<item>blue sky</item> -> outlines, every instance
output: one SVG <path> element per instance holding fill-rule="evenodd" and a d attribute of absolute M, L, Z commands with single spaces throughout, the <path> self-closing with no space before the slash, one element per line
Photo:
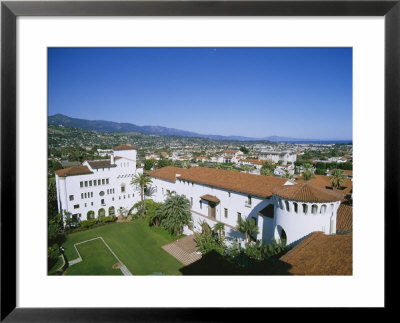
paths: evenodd
<path fill-rule="evenodd" d="M 59 113 L 78 118 L 127 122 L 139 125 L 157 125 L 207 134 L 251 136 L 259 138 L 274 135 L 307 139 L 352 139 L 352 48 L 48 48 L 48 115 Z"/>

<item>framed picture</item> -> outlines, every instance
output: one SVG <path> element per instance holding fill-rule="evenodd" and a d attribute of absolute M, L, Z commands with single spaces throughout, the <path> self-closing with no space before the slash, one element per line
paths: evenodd
<path fill-rule="evenodd" d="M 3 1 L 1 8 L 2 37 L 1 162 L 1 319 L 10 322 L 36 319 L 41 321 L 132 320 L 154 321 L 210 319 L 209 314 L 198 309 L 214 307 L 213 318 L 226 319 L 223 308 L 314 307 L 388 307 L 387 285 L 388 253 L 394 252 L 391 242 L 398 219 L 387 215 L 398 214 L 398 195 L 399 47 L 399 24 L 400 4 L 396 1 L 313 1 L 279 2 L 267 1 L 198 1 L 50 2 Z M 280 55 L 285 55 L 290 48 L 308 49 L 323 48 L 330 50 L 347 48 L 351 54 L 353 113 L 353 125 L 350 130 L 354 146 L 355 169 L 353 267 L 351 277 L 291 277 L 275 276 L 223 277 L 215 275 L 204 277 L 134 277 L 48 276 L 45 262 L 47 245 L 47 203 L 48 115 L 53 114 L 48 102 L 54 99 L 52 79 L 61 78 L 74 68 L 66 58 L 56 62 L 57 54 L 69 58 L 79 48 L 86 48 L 89 57 L 86 64 L 99 59 L 100 48 L 143 51 L 135 57 L 151 65 L 147 58 L 155 55 L 161 61 L 173 49 L 190 49 L 192 57 L 205 50 L 212 52 L 225 50 L 223 64 L 228 64 L 229 50 L 254 52 L 260 49 L 281 49 Z M 228 209 L 214 209 L 220 200 L 212 195 L 202 195 L 199 208 L 208 204 L 208 218 L 228 217 Z M 109 166 L 117 165 L 114 158 L 130 162 L 126 146 L 115 146 Z M 117 209 L 96 207 L 99 217 L 112 216 L 119 210 L 124 218 L 123 206 Z M 105 166 L 97 161 L 82 165 L 92 171 Z M 131 198 L 129 189 L 121 184 L 117 189 L 124 193 L 119 198 Z M 332 118 L 332 128 L 345 123 L 344 119 Z M 228 150 L 224 163 L 231 164 L 235 157 Z M 277 230 L 277 237 L 287 241 L 286 231 Z M 374 253 L 374 262 L 367 266 L 368 252 Z M 190 175 L 183 175 L 183 184 L 191 185 Z M 151 71 L 147 70 L 138 77 L 144 82 Z M 84 221 L 90 221 L 91 211 L 84 210 Z M 115 194 L 111 189 L 105 189 L 99 196 Z M 109 178 L 101 178 L 97 185 L 107 185 Z M 295 203 L 285 206 L 298 212 L 299 206 Z M 370 292 L 359 292 L 368 281 Z M 253 201 L 250 194 L 244 206 L 249 207 Z M 326 210 L 326 205 L 315 209 L 320 214 Z M 78 193 L 83 204 L 86 192 Z M 85 101 L 85 93 L 79 92 L 80 100 Z M 66 170 L 61 170 L 58 176 L 63 177 Z M 67 195 L 72 202 L 75 195 Z M 65 105 L 69 102 L 64 93 Z"/>

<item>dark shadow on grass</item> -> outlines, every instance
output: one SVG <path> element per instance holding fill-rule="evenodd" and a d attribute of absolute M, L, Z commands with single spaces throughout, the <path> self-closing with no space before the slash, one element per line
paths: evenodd
<path fill-rule="evenodd" d="M 202 258 L 195 262 L 187 266 L 180 268 L 179 271 L 184 275 L 290 275 L 289 270 L 292 266 L 278 259 L 271 259 L 258 262 L 253 262 L 246 267 L 231 263 L 215 251 L 210 251 L 210 252 L 202 256 Z"/>

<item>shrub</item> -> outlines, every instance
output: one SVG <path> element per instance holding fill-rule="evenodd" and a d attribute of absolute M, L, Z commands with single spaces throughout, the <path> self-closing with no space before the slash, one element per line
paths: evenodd
<path fill-rule="evenodd" d="M 97 220 L 95 219 L 90 219 L 88 220 L 84 220 L 80 222 L 80 226 L 83 228 L 89 228 L 96 224 Z"/>
<path fill-rule="evenodd" d="M 53 244 L 52 246 L 48 247 L 48 269 L 50 269 L 57 261 L 60 254 L 59 244 Z"/>
<path fill-rule="evenodd" d="M 118 219 L 117 218 L 115 215 L 112 215 L 110 216 L 103 217 L 99 220 L 103 223 L 107 223 L 114 222 Z"/>

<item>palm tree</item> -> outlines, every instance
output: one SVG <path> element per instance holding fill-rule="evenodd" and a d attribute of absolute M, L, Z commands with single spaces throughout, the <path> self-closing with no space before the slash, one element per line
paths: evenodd
<path fill-rule="evenodd" d="M 332 172 L 332 176 L 330 176 L 330 180 L 334 188 L 339 189 L 343 186 L 345 182 L 345 178 L 343 174 L 343 170 L 339 169 L 334 169 Z"/>
<path fill-rule="evenodd" d="M 176 194 L 176 191 L 167 189 L 166 192 L 167 198 L 171 197 Z"/>
<path fill-rule="evenodd" d="M 130 183 L 132 185 L 139 189 L 140 189 L 141 199 L 142 209 L 141 207 L 142 218 L 144 215 L 144 209 L 145 211 L 144 204 L 144 189 L 147 188 L 148 184 L 152 183 L 152 181 L 150 177 L 145 173 L 139 173 L 133 177 Z"/>
<path fill-rule="evenodd" d="M 220 246 L 223 246 L 223 234 L 225 226 L 223 223 L 219 222 L 214 225 L 213 230 L 215 232 L 218 234 L 218 238 Z"/>
<path fill-rule="evenodd" d="M 289 179 L 294 179 L 294 176 L 291 174 L 290 173 L 288 170 L 285 170 L 285 175 L 282 177 Z"/>
<path fill-rule="evenodd" d="M 303 166 L 304 170 L 302 178 L 303 178 L 304 182 L 305 182 L 315 177 L 315 176 L 312 170 L 312 164 L 310 163 L 304 163 Z"/>
<path fill-rule="evenodd" d="M 192 222 L 190 202 L 185 195 L 174 195 L 166 199 L 160 210 L 163 213 L 162 226 L 172 234 L 179 236 L 183 231 L 185 225 L 189 226 L 192 225 Z"/>
<path fill-rule="evenodd" d="M 238 222 L 236 229 L 244 234 L 246 238 L 248 243 L 250 243 L 251 239 L 252 236 L 258 234 L 259 232 L 258 227 L 255 222 L 250 219 L 246 219 L 244 220 L 240 218 L 239 217 Z"/>

